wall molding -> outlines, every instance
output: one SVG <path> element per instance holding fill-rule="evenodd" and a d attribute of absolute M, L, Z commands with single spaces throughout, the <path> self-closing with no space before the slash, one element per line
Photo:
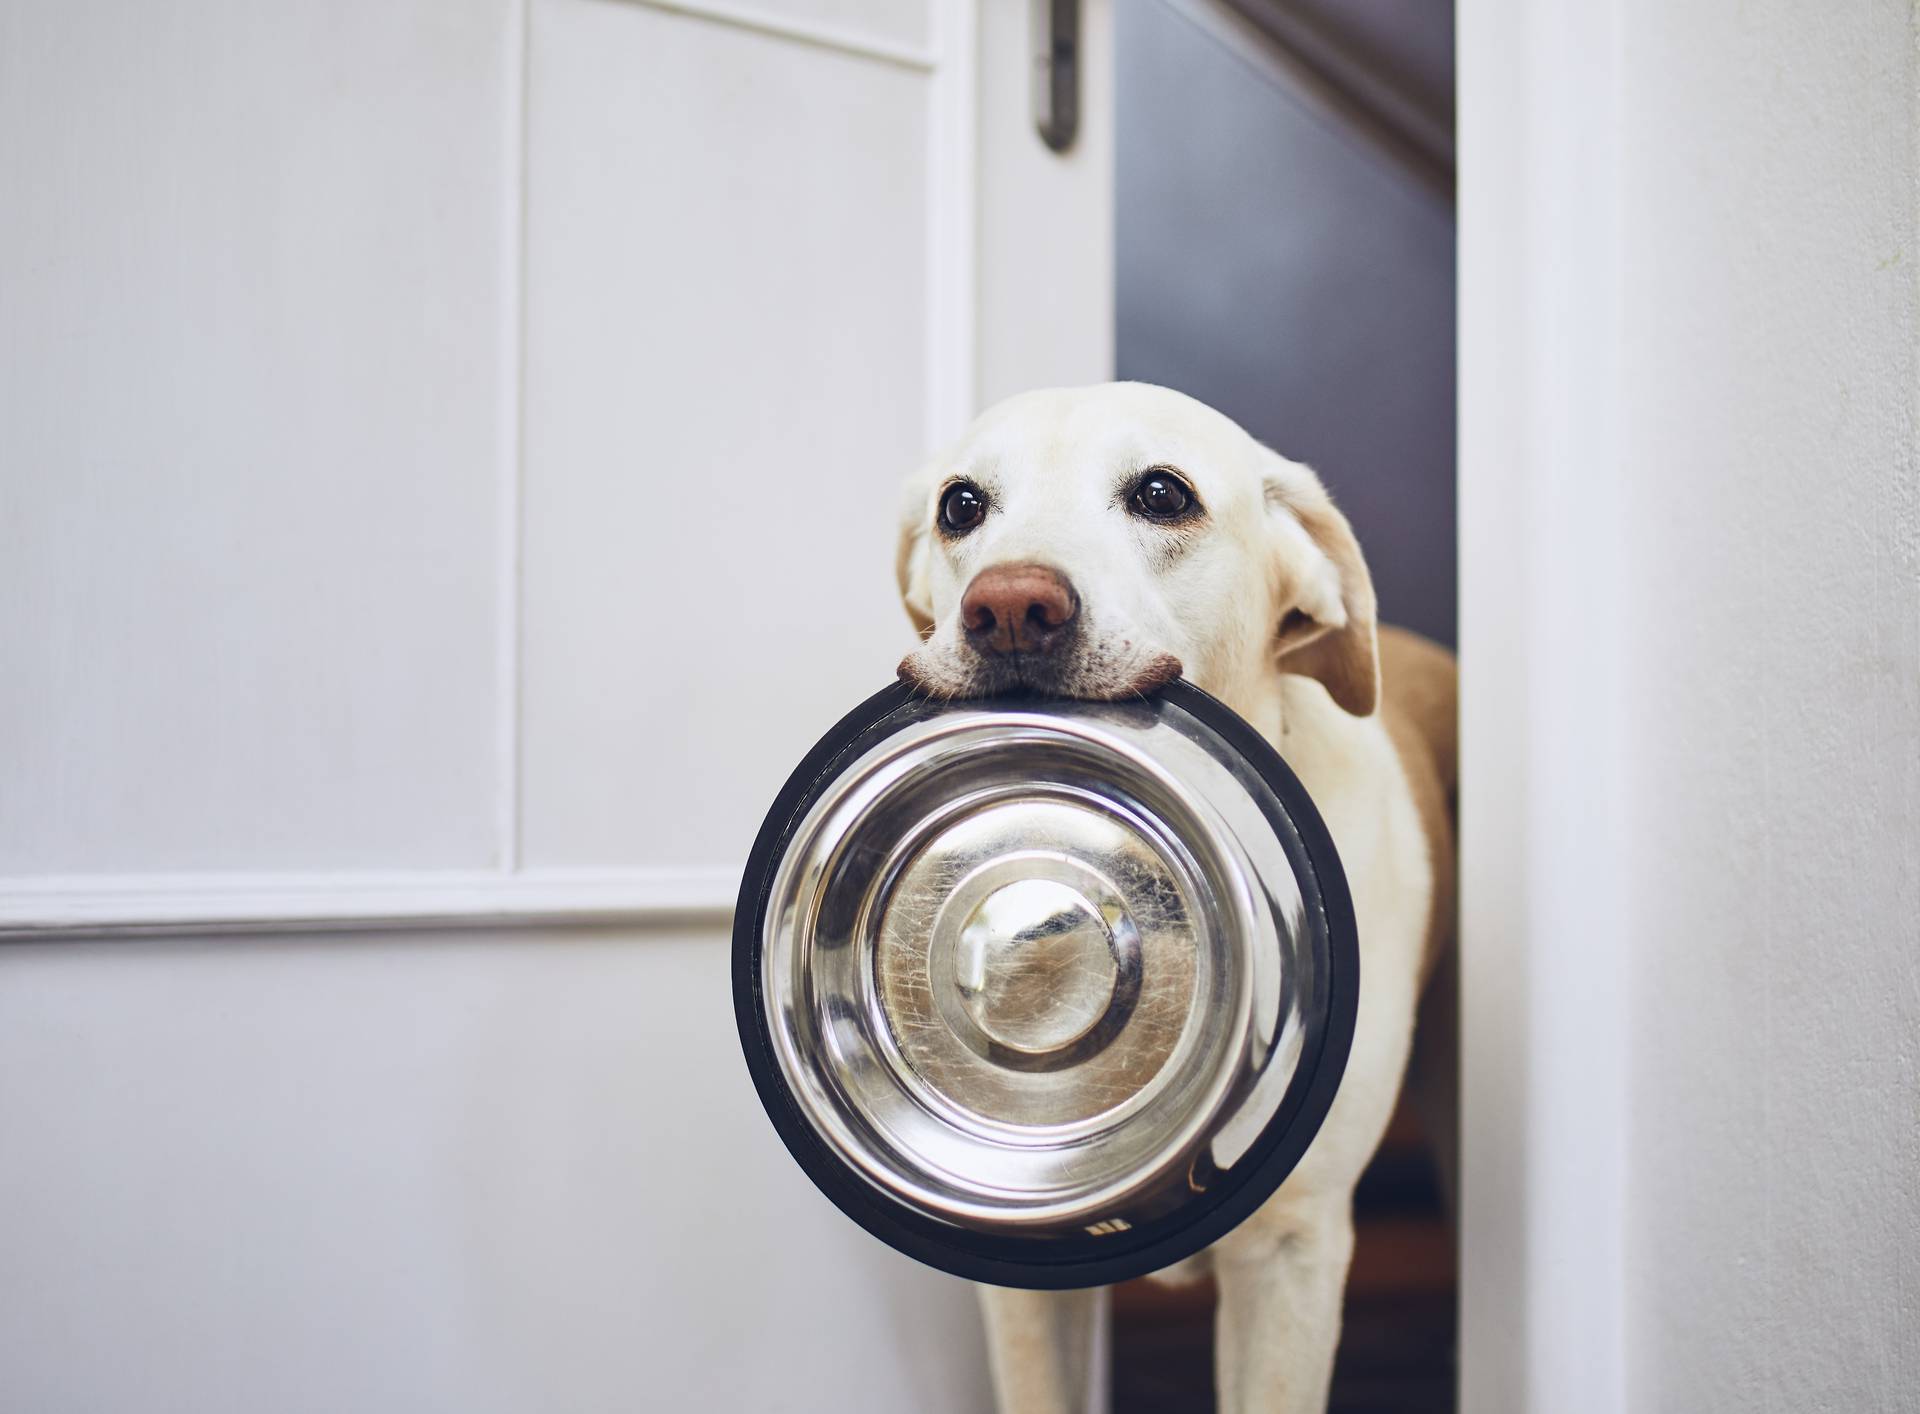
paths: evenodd
<path fill-rule="evenodd" d="M 923 50 L 843 26 L 796 19 L 721 0 L 627 0 L 647 8 L 689 17 L 921 72 L 930 72 L 936 68 L 936 56 Z"/>
<path fill-rule="evenodd" d="M 926 183 L 927 249 L 926 455 L 934 455 L 956 440 L 977 413 L 978 317 L 977 313 L 978 141 L 978 14 L 975 0 L 939 0 L 930 10 L 936 29 L 937 61 L 929 84 Z"/>
<path fill-rule="evenodd" d="M 202 875 L 186 874 L 51 877 L 0 882 L 0 939 L 258 934 L 347 930 L 689 924 L 723 928 L 730 922 L 740 874 L 730 868 L 690 868 L 621 870 L 441 871 Z"/>
<path fill-rule="evenodd" d="M 527 252 L 530 217 L 528 190 L 532 72 L 533 0 L 518 0 L 510 25 L 512 47 L 503 139 L 511 167 L 502 217 L 502 284 L 508 292 L 503 347 L 501 429 L 502 456 L 496 479 L 495 603 L 494 852 L 491 862 L 499 871 L 515 871 L 520 863 L 524 517 L 528 382 Z"/>

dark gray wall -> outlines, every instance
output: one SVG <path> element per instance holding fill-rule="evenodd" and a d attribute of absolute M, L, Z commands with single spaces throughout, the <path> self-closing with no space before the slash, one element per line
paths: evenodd
<path fill-rule="evenodd" d="M 1175 0 L 1120 0 L 1117 18 L 1117 364 L 1119 376 L 1177 387 L 1223 410 L 1274 448 L 1315 466 L 1355 525 L 1380 593 L 1382 616 L 1452 644 L 1455 620 L 1455 240 L 1452 201 L 1290 77 L 1285 69 Z M 1432 90 L 1425 98 L 1451 114 L 1451 5 L 1441 0 L 1319 0 L 1304 9 L 1326 24 L 1350 26 L 1349 47 Z"/>

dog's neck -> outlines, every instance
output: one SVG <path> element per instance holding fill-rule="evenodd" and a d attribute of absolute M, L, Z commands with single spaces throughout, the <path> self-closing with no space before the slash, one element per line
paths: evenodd
<path fill-rule="evenodd" d="M 1353 746 L 1355 737 L 1368 729 L 1368 722 L 1352 717 L 1334 704 L 1320 683 L 1308 677 L 1269 669 L 1217 688 L 1200 683 L 1254 727 L 1303 778 L 1326 788 L 1339 779 L 1340 761 Z"/>
<path fill-rule="evenodd" d="M 1231 679 L 1215 683 L 1202 682 L 1198 684 L 1222 701 L 1250 724 L 1271 744 L 1280 749 L 1292 715 L 1288 701 L 1290 695 L 1286 687 L 1287 676 L 1268 666 L 1237 675 Z"/>

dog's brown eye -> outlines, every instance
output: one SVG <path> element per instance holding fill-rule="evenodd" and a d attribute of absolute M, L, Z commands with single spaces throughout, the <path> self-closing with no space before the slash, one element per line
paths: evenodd
<path fill-rule="evenodd" d="M 962 534 L 976 527 L 984 517 L 986 510 L 985 498 L 978 488 L 969 483 L 959 482 L 946 490 L 940 505 L 939 517 L 942 528 L 950 534 Z"/>
<path fill-rule="evenodd" d="M 1135 486 L 1129 498 L 1129 505 L 1138 514 L 1153 520 L 1175 520 L 1186 515 L 1197 506 L 1192 491 L 1180 477 L 1162 467 L 1146 472 Z"/>

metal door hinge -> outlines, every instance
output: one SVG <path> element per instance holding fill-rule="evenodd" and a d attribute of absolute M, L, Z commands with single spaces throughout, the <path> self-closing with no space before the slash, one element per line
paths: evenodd
<path fill-rule="evenodd" d="M 1031 0 L 1032 40 L 1032 104 L 1036 131 L 1049 148 L 1056 152 L 1066 152 L 1076 139 L 1079 125 L 1080 53 L 1080 0 Z"/>

